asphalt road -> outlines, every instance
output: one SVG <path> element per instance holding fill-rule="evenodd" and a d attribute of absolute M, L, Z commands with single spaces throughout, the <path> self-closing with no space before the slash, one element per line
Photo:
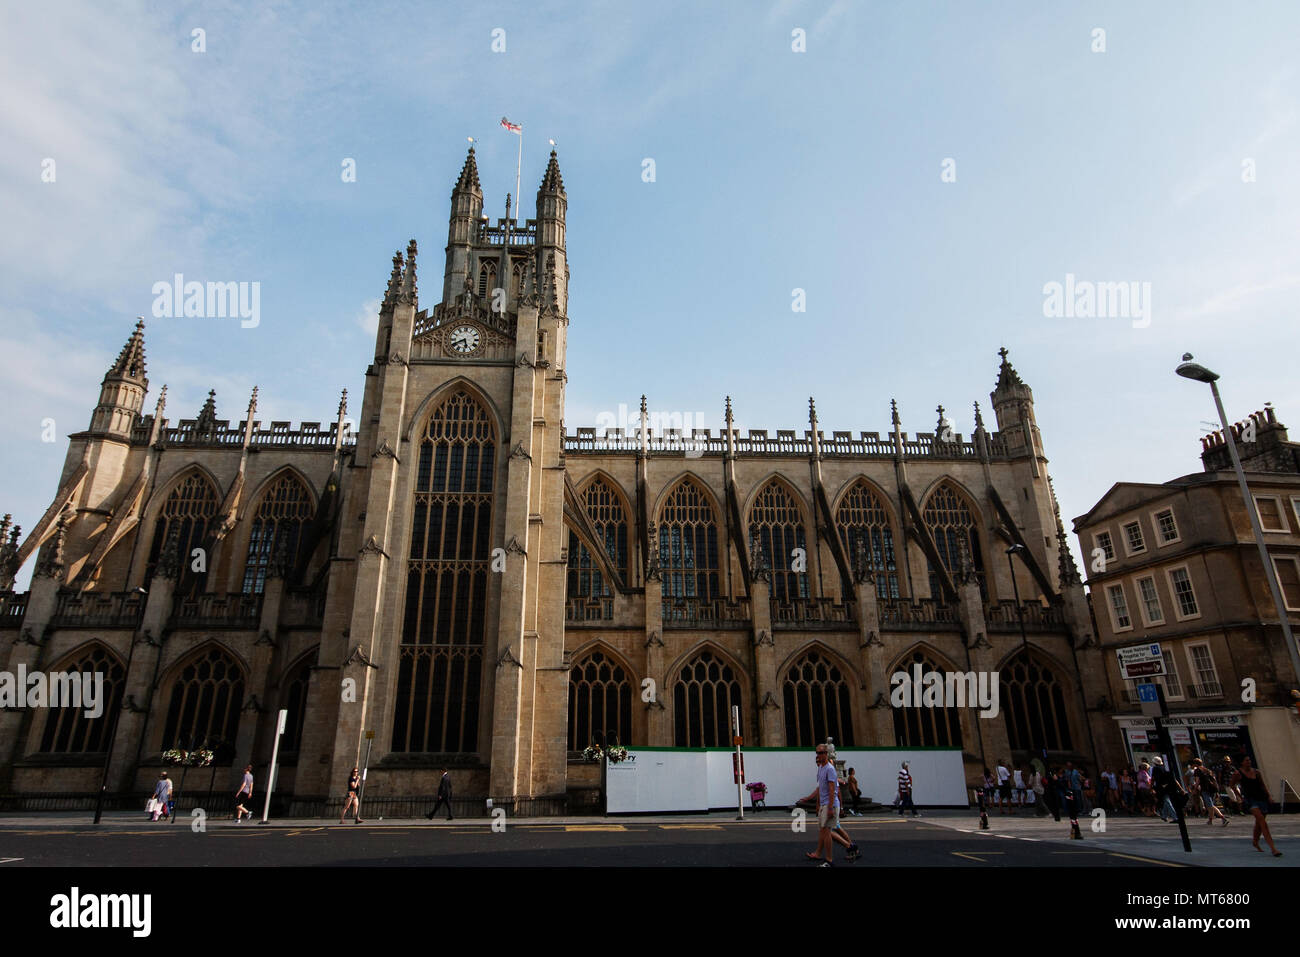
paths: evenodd
<path fill-rule="evenodd" d="M 489 820 L 338 825 L 306 822 L 301 826 L 264 826 L 210 820 L 204 832 L 194 833 L 185 817 L 174 824 L 116 823 L 99 826 L 73 822 L 0 824 L 0 870 L 28 867 L 274 867 L 278 866 L 523 867 L 814 867 L 803 856 L 816 845 L 815 820 L 804 834 L 794 832 L 789 818 L 762 815 L 739 822 L 717 815 L 704 819 L 629 819 L 512 823 L 495 832 Z M 847 868 L 946 866 L 958 868 L 1001 866 L 1077 867 L 1136 867 L 1169 865 L 1152 857 L 1080 843 L 1070 844 L 1040 838 L 995 840 L 993 835 L 959 831 L 935 821 L 886 816 L 848 819 L 843 825 L 864 850 L 861 860 L 850 865 L 836 846 L 837 866 Z"/>

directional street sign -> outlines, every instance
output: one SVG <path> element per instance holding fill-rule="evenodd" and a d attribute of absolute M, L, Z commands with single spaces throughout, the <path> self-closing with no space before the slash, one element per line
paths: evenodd
<path fill-rule="evenodd" d="M 1163 676 L 1165 671 L 1160 643 L 1149 643 L 1118 649 L 1116 651 L 1122 678 L 1126 680 Z"/>

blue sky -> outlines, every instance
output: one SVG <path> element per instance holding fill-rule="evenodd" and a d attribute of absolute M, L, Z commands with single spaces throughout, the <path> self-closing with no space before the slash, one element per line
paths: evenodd
<path fill-rule="evenodd" d="M 906 432 L 932 431 L 942 402 L 957 431 L 970 433 L 974 399 L 987 411 L 1001 345 L 1035 393 L 1037 415 L 1066 519 L 1085 513 L 1115 480 L 1160 481 L 1200 469 L 1198 437 L 1215 414 L 1208 390 L 1172 375 L 1184 350 L 1220 372 L 1229 415 L 1237 419 L 1272 400 L 1282 421 L 1300 426 L 1294 306 L 1300 291 L 1300 117 L 1294 49 L 1300 12 L 1293 4 L 871 4 L 835 2 L 596 4 L 201 4 L 9 6 L 0 14 L 0 209 L 0 348 L 4 355 L 0 509 L 30 528 L 54 496 L 69 433 L 86 428 L 102 376 L 141 313 L 145 315 L 151 396 L 168 384 L 168 418 L 193 417 L 214 388 L 220 417 L 239 420 L 256 383 L 260 419 L 331 421 L 343 387 L 359 405 L 375 312 L 394 250 L 417 238 L 425 306 L 439 291 L 449 192 L 474 135 L 488 211 L 498 217 L 514 184 L 516 139 L 496 126 L 503 113 L 524 126 L 523 215 L 527 218 L 554 137 L 569 197 L 568 252 L 572 273 L 566 426 L 572 430 L 647 393 L 652 409 L 701 414 L 716 429 L 729 393 L 741 428 L 806 428 L 808 395 L 815 395 L 823 429 L 889 431 L 889 399 L 897 398 Z M 192 279 L 261 282 L 261 324 L 253 330 L 231 320 L 152 319 L 152 285 L 179 272 Z M 1044 317 L 1044 286 L 1069 274 L 1086 281 L 1151 283 L 1151 320 Z M 43 419 L 54 418 L 59 442 L 40 441 Z M 791 312 L 793 289 L 805 289 L 807 312 Z M 793 29 L 806 31 L 806 52 L 791 51 Z M 339 176 L 344 159 L 356 160 L 356 183 Z M 44 159 L 55 159 L 56 182 L 41 182 Z M 205 30 L 206 52 L 192 51 L 192 29 Z M 655 160 L 655 182 L 642 181 L 643 159 Z M 505 30 L 506 52 L 491 51 L 496 28 Z M 1093 52 L 1095 28 L 1104 29 L 1106 52 Z M 957 181 L 940 179 L 950 157 Z"/>

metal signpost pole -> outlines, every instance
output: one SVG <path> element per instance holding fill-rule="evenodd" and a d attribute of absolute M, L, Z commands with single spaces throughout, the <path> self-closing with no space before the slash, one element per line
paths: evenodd
<path fill-rule="evenodd" d="M 732 705 L 733 740 L 735 745 L 734 768 L 734 776 L 736 780 L 738 799 L 738 820 L 744 821 L 743 804 L 743 759 L 741 749 L 740 718 L 738 705 Z"/>
<path fill-rule="evenodd" d="M 277 730 L 274 743 L 271 763 L 268 775 L 263 815 L 260 824 L 266 824 L 269 814 L 269 807 L 275 778 L 280 740 L 286 728 L 288 711 L 283 709 L 279 711 Z"/>

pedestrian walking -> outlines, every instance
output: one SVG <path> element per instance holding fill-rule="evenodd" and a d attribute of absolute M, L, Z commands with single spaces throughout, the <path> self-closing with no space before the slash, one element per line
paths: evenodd
<path fill-rule="evenodd" d="M 1271 799 L 1262 774 L 1253 767 L 1252 759 L 1248 756 L 1243 756 L 1232 782 L 1240 786 L 1244 805 L 1255 820 L 1251 845 L 1258 851 L 1263 851 L 1258 842 L 1262 836 L 1268 844 L 1274 857 L 1279 857 L 1283 854 L 1276 849 L 1266 819 Z"/>
<path fill-rule="evenodd" d="M 1136 791 L 1138 808 L 1144 816 L 1154 816 L 1155 798 L 1152 789 L 1152 779 L 1149 762 L 1142 760 L 1139 765 L 1137 776 Z"/>
<path fill-rule="evenodd" d="M 1059 822 L 1061 818 L 1062 805 L 1060 787 L 1059 768 L 1049 766 L 1044 776 L 1043 784 L 1045 801 L 1055 821 Z"/>
<path fill-rule="evenodd" d="M 861 798 L 861 793 L 859 784 L 856 778 L 855 769 L 850 766 L 844 786 L 850 806 L 846 809 L 848 813 L 858 817 L 857 809 Z"/>
<path fill-rule="evenodd" d="M 998 798 L 1000 814 L 1004 815 L 1008 813 L 1007 809 L 1011 804 L 1012 784 L 1011 773 L 1007 767 L 1006 759 L 1000 759 L 996 768 L 996 772 L 998 791 Z M 1010 813 L 1014 813 L 1013 809 Z"/>
<path fill-rule="evenodd" d="M 1191 762 L 1192 772 L 1198 783 L 1201 798 L 1207 814 L 1207 825 L 1212 825 L 1216 817 L 1222 820 L 1225 828 L 1228 824 L 1228 817 L 1217 806 L 1217 796 L 1219 789 L 1217 777 L 1211 769 L 1205 766 L 1200 758 L 1194 758 Z"/>
<path fill-rule="evenodd" d="M 1166 768 L 1162 757 L 1157 756 L 1152 759 L 1153 768 L 1152 779 L 1156 801 L 1159 802 L 1159 815 L 1161 819 L 1171 823 L 1177 823 L 1178 812 L 1174 802 L 1176 796 L 1180 795 L 1185 799 L 1186 795 L 1174 774 Z"/>
<path fill-rule="evenodd" d="M 1127 813 L 1132 814 L 1135 807 L 1135 775 L 1131 767 L 1126 766 L 1122 770 L 1120 777 L 1120 798 L 1122 806 Z"/>
<path fill-rule="evenodd" d="M 359 768 L 354 767 L 351 772 L 347 784 L 347 795 L 340 819 L 341 825 L 345 821 L 349 808 L 353 809 L 356 824 L 364 823 L 359 817 L 360 809 L 359 797 L 360 785 Z"/>
<path fill-rule="evenodd" d="M 1062 789 L 1063 795 L 1063 802 L 1070 824 L 1070 839 L 1083 839 L 1078 823 L 1078 805 L 1079 801 L 1077 792 L 1068 786 L 1069 780 L 1067 775 L 1063 775 L 1060 779 L 1065 785 Z"/>
<path fill-rule="evenodd" d="M 914 804 L 912 795 L 913 787 L 913 780 L 909 770 L 909 762 L 903 761 L 901 765 L 898 777 L 898 787 L 900 798 L 899 813 L 901 817 L 906 810 L 910 809 L 914 817 L 921 816 Z"/>
<path fill-rule="evenodd" d="M 973 790 L 975 795 L 980 822 L 980 830 L 988 830 L 988 820 L 986 804 L 986 795 L 991 794 L 991 775 L 990 777 L 987 767 L 981 780 Z"/>
<path fill-rule="evenodd" d="M 1236 814 L 1246 814 L 1250 812 L 1244 807 L 1244 801 L 1240 790 L 1235 783 L 1237 771 L 1230 756 L 1225 755 L 1216 771 L 1228 807 Z"/>
<path fill-rule="evenodd" d="M 1046 792 L 1043 773 L 1035 766 L 1030 777 L 1030 789 L 1033 795 L 1033 802 L 1036 816 L 1045 816 L 1048 812 L 1045 799 Z"/>
<path fill-rule="evenodd" d="M 1066 762 L 1066 776 L 1068 787 L 1074 797 L 1076 812 L 1086 811 L 1086 805 L 1084 804 L 1083 777 L 1079 769 L 1074 766 L 1072 762 Z"/>
<path fill-rule="evenodd" d="M 244 802 L 252 803 L 253 788 L 254 780 L 252 772 L 252 764 L 245 767 L 241 784 L 235 796 L 235 820 L 238 824 L 245 814 L 251 821 L 251 812 L 244 806 Z"/>
<path fill-rule="evenodd" d="M 434 807 L 426 816 L 431 820 L 435 817 L 440 807 L 445 803 L 447 808 L 447 821 L 454 820 L 451 806 L 452 788 L 448 770 L 443 768 L 437 792 L 437 800 Z"/>
<path fill-rule="evenodd" d="M 153 794 L 154 807 L 152 813 L 152 821 L 158 822 L 160 815 L 166 817 L 172 790 L 172 786 L 166 771 L 161 772 Z"/>
<path fill-rule="evenodd" d="M 852 840 L 837 819 L 835 827 L 831 829 L 831 838 L 846 849 L 848 862 L 854 862 L 860 855 L 860 851 L 856 842 Z M 798 804 L 813 803 L 820 805 L 819 788 L 815 787 L 809 795 L 797 802 Z M 843 804 L 843 790 L 837 778 L 836 784 L 837 789 L 835 802 L 839 809 L 842 816 L 845 811 Z M 828 764 L 833 764 L 832 752 L 828 752 Z M 814 859 L 812 855 L 806 855 L 810 859 Z"/>
<path fill-rule="evenodd" d="M 837 839 L 847 844 L 849 862 L 858 857 L 858 846 L 849 839 L 840 826 L 839 821 L 840 806 L 838 777 L 829 755 L 826 745 L 818 745 L 816 749 L 816 761 L 818 766 L 816 795 L 818 802 L 819 839 L 816 851 L 805 855 L 808 860 L 819 862 L 822 867 L 833 866 L 833 844 Z"/>

